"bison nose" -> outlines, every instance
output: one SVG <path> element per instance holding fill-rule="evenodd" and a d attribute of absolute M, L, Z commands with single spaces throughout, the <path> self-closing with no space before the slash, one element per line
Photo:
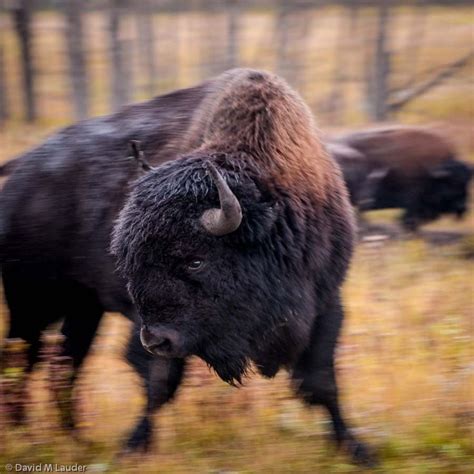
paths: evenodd
<path fill-rule="evenodd" d="M 185 357 L 182 338 L 178 332 L 170 328 L 159 326 L 151 326 L 143 325 L 141 329 L 140 336 L 143 347 L 149 352 L 155 355 L 171 358 Z"/>

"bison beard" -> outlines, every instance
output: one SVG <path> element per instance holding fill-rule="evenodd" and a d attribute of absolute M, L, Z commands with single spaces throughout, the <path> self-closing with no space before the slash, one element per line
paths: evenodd
<path fill-rule="evenodd" d="M 269 74 L 250 70 L 233 70 L 217 78 L 215 90 L 207 96 L 194 114 L 183 148 L 184 152 L 174 160 L 151 171 L 137 182 L 121 212 L 113 233 L 112 251 L 140 314 L 148 346 L 156 355 L 171 358 L 195 354 L 204 359 L 227 383 L 240 384 L 251 363 L 265 376 L 273 376 L 282 366 L 290 370 L 298 393 L 310 404 L 321 404 L 327 408 L 331 416 L 337 441 L 347 447 L 356 461 L 371 463 L 371 458 L 364 446 L 355 439 L 346 426 L 339 409 L 334 371 L 334 352 L 343 316 L 339 294 L 352 251 L 353 239 L 353 216 L 339 169 L 321 145 L 311 114 L 299 96 L 282 80 Z M 208 222 L 209 216 L 229 221 L 216 226 Z"/>

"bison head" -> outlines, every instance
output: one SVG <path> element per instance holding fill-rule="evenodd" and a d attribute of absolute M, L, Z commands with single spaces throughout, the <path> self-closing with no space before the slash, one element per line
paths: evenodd
<path fill-rule="evenodd" d="M 467 210 L 468 190 L 469 182 L 472 176 L 472 171 L 465 163 L 455 160 L 449 160 L 441 166 L 431 171 L 428 187 L 433 197 L 432 199 L 436 208 L 440 213 L 453 214 L 459 217 L 463 216 Z"/>
<path fill-rule="evenodd" d="M 151 171 L 137 182 L 117 221 L 112 240 L 112 251 L 117 256 L 118 267 L 128 282 L 129 291 L 138 309 L 142 324 L 141 338 L 145 348 L 157 355 L 182 358 L 192 354 L 200 356 L 227 382 L 240 381 L 250 361 L 255 361 L 262 373 L 271 375 L 283 361 L 272 355 L 270 366 L 264 355 L 270 353 L 289 354 L 288 345 L 301 348 L 306 345 L 311 323 L 306 320 L 313 315 L 308 295 L 312 294 L 300 271 L 290 265 L 288 242 L 278 241 L 278 215 L 282 212 L 261 175 L 242 160 L 232 160 L 222 154 L 208 156 L 196 155 L 171 162 Z M 281 254 L 277 255 L 279 246 L 283 246 Z"/>
<path fill-rule="evenodd" d="M 450 159 L 435 168 L 428 170 L 419 183 L 410 190 L 412 194 L 411 202 L 402 218 L 403 225 L 410 229 L 423 222 L 428 222 L 433 220 L 444 214 L 447 215 L 451 214 L 459 218 L 463 217 L 467 210 L 468 200 L 469 183 L 472 177 L 472 171 L 466 164 L 461 161 Z"/>

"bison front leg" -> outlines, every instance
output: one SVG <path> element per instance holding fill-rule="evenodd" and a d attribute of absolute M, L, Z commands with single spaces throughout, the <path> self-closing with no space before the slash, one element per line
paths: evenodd
<path fill-rule="evenodd" d="M 401 216 L 400 220 L 403 230 L 409 233 L 416 233 L 420 225 L 420 221 L 415 212 L 408 208 Z"/>
<path fill-rule="evenodd" d="M 134 328 L 127 352 L 127 359 L 144 381 L 147 397 L 147 403 L 143 414 L 130 435 L 125 444 L 122 454 L 126 454 L 140 450 L 144 451 L 148 450 L 152 440 L 153 432 L 153 424 L 152 415 L 161 407 L 172 399 L 181 382 L 185 366 L 185 359 L 170 359 L 161 357 L 153 356 L 144 349 L 140 341 L 139 332 L 138 328 Z"/>
<path fill-rule="evenodd" d="M 65 318 L 61 329 L 62 337 L 51 338 L 49 346 L 49 375 L 50 387 L 58 408 L 62 427 L 69 430 L 75 430 L 77 426 L 76 420 L 77 416 L 76 411 L 77 405 L 74 393 L 74 386 L 79 374 L 83 362 L 89 351 L 103 314 L 103 309 L 97 297 L 91 292 L 85 289 L 79 289 L 70 294 L 71 307 Z"/>
<path fill-rule="evenodd" d="M 352 434 L 343 416 L 340 405 L 334 363 L 334 355 L 343 318 L 343 311 L 338 296 L 325 312 L 318 315 L 313 328 L 310 345 L 302 355 L 295 366 L 292 375 L 293 382 L 298 395 L 302 397 L 304 401 L 311 405 L 321 405 L 327 409 L 331 418 L 335 440 L 339 446 L 348 452 L 355 463 L 367 466 L 372 466 L 376 463 L 375 457 L 367 447 Z"/>

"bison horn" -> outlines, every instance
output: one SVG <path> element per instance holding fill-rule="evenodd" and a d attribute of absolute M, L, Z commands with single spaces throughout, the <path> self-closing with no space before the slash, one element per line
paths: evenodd
<path fill-rule="evenodd" d="M 211 234 L 217 236 L 222 236 L 228 234 L 237 230 L 241 223 L 242 219 L 242 212 L 240 204 L 238 200 L 231 190 L 223 177 L 212 163 L 207 163 L 207 169 L 212 179 L 218 190 L 220 204 L 220 208 L 214 208 L 206 210 L 201 216 L 200 221 L 203 227 Z"/>

